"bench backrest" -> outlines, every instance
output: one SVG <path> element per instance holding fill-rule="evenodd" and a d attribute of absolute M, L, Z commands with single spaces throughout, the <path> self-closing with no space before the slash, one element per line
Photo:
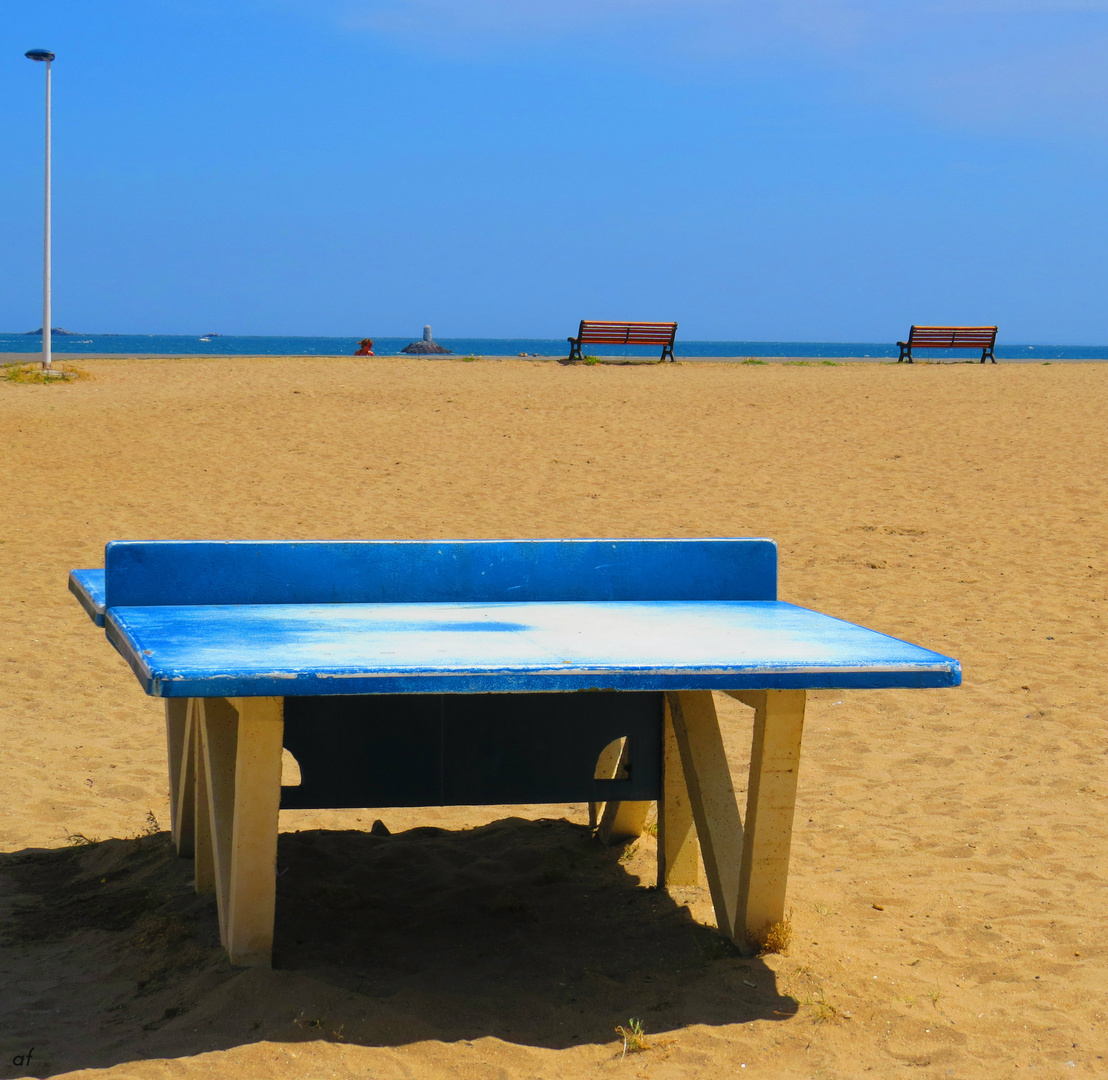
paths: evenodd
<path fill-rule="evenodd" d="M 959 348 L 980 348 L 994 345 L 997 331 L 997 326 L 967 327 L 912 326 L 908 344 L 913 346 Z"/>
<path fill-rule="evenodd" d="M 339 603 L 715 600 L 776 600 L 776 543 L 762 539 L 691 539 L 681 540 L 272 541 L 264 542 L 170 541 L 108 543 L 105 555 L 106 603 L 109 608 L 162 605 L 326 604 Z"/>
<path fill-rule="evenodd" d="M 600 344 L 672 345 L 675 339 L 677 323 L 621 322 L 581 320 L 577 341 L 583 343 Z"/>

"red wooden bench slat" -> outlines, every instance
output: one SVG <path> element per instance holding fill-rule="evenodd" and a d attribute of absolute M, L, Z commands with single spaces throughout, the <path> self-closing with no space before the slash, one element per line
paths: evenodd
<path fill-rule="evenodd" d="M 670 335 L 630 334 L 625 335 L 593 334 L 584 333 L 577 339 L 584 343 L 629 343 L 666 344 L 670 343 Z"/>
<path fill-rule="evenodd" d="M 602 333 L 623 335 L 628 333 L 637 334 L 650 334 L 663 336 L 667 338 L 673 336 L 675 327 L 671 325 L 656 325 L 644 324 L 640 325 L 628 324 L 619 325 L 607 324 L 585 324 L 581 329 L 581 333 Z"/>
<path fill-rule="evenodd" d="M 659 335 L 670 337 L 673 332 L 672 328 L 632 327 L 615 327 L 605 326 L 603 327 L 584 327 L 581 332 L 588 333 L 620 334 L 633 333 L 643 333 Z"/>

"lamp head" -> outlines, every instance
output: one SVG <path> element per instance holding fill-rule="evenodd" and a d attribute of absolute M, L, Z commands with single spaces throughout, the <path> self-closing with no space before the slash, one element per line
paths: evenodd
<path fill-rule="evenodd" d="M 53 61 L 56 55 L 51 51 L 40 49 L 33 49 L 26 52 L 25 56 L 33 61 L 46 62 Z"/>

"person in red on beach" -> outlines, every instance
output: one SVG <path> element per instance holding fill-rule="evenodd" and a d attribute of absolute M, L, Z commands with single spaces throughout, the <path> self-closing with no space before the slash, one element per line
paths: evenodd
<path fill-rule="evenodd" d="M 359 341 L 359 348 L 355 354 L 358 356 L 374 356 L 373 347 L 374 344 L 373 339 L 367 338 Z"/>

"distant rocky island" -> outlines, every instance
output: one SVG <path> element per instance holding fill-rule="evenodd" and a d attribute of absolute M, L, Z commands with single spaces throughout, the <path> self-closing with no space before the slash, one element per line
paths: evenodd
<path fill-rule="evenodd" d="M 433 341 L 430 325 L 426 325 L 423 329 L 423 336 L 421 340 L 413 342 L 402 348 L 401 352 L 409 354 L 441 354 L 452 355 L 451 351 Z"/>
<path fill-rule="evenodd" d="M 80 336 L 78 332 L 72 332 L 59 327 L 53 327 L 51 331 L 52 336 Z M 41 327 L 36 330 L 25 332 L 23 336 L 42 336 L 43 330 Z"/>

